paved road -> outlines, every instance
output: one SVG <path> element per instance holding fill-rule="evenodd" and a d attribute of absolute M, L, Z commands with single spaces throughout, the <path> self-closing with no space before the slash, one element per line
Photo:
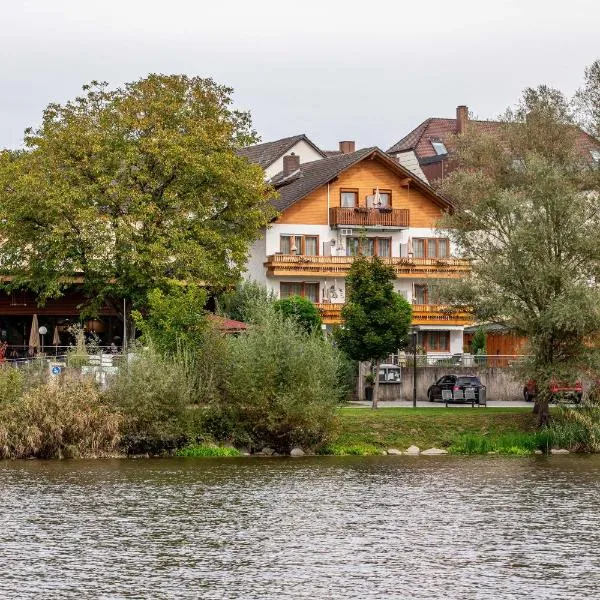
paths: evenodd
<path fill-rule="evenodd" d="M 490 407 L 527 407 L 532 408 L 532 403 L 527 403 L 523 401 L 498 401 L 488 400 L 487 405 Z M 379 401 L 379 407 L 412 407 L 412 400 L 404 400 L 400 401 Z M 427 401 L 417 401 L 417 407 L 424 408 L 445 408 L 445 404 L 441 402 L 435 402 L 431 403 Z M 357 401 L 355 402 L 350 402 L 350 406 L 359 407 L 370 407 L 372 403 Z M 450 407 L 471 408 L 471 404 L 451 404 Z"/>

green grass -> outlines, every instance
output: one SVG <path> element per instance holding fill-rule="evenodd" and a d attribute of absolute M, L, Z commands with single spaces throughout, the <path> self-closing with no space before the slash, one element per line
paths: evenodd
<path fill-rule="evenodd" d="M 452 408 L 380 408 L 376 410 L 344 407 L 339 411 L 339 426 L 337 434 L 325 449 L 331 454 L 376 454 L 385 449 L 394 448 L 402 450 L 414 444 L 423 449 L 434 447 L 447 449 L 454 453 L 466 454 L 494 452 L 505 454 L 525 454 L 531 452 L 543 443 L 536 429 L 536 422 L 530 408 L 472 408 L 468 407 Z"/>
<path fill-rule="evenodd" d="M 201 444 L 199 445 L 191 445 L 177 450 L 176 455 L 180 457 L 233 457 L 241 455 L 240 451 L 232 447 L 225 447 L 207 444 Z"/>

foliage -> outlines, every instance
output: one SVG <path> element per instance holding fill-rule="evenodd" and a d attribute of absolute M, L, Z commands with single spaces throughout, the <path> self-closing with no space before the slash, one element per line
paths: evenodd
<path fill-rule="evenodd" d="M 504 320 L 513 331 L 529 338 L 531 359 L 525 376 L 535 379 L 540 389 L 546 389 L 549 379 L 571 380 L 581 371 L 596 371 L 599 356 L 586 345 L 586 340 L 600 330 L 600 295 L 598 287 L 589 283 L 597 279 L 600 250 L 596 240 L 600 224 L 600 213 L 597 209 L 600 182 L 598 170 L 588 169 L 575 145 L 576 129 L 569 103 L 559 91 L 542 86 L 537 89 L 527 89 L 517 107 L 506 112 L 501 132 L 491 135 L 471 127 L 455 140 L 454 158 L 460 168 L 443 181 L 442 191 L 454 201 L 455 211 L 444 219 L 443 225 L 462 255 L 473 259 L 471 276 L 446 287 L 446 294 L 451 301 L 472 306 L 480 320 Z M 547 394 L 539 394 L 536 403 L 542 424 L 549 418 Z"/>
<path fill-rule="evenodd" d="M 600 59 L 596 59 L 585 71 L 584 84 L 577 92 L 574 99 L 579 124 L 589 133 L 600 140 Z"/>
<path fill-rule="evenodd" d="M 346 456 L 363 456 L 380 455 L 382 451 L 374 446 L 365 444 L 346 445 L 334 444 L 329 444 L 319 449 L 319 454 L 323 455 Z"/>
<path fill-rule="evenodd" d="M 275 294 L 267 289 L 264 285 L 252 280 L 240 280 L 233 291 L 226 292 L 220 295 L 217 301 L 220 312 L 231 319 L 249 323 L 255 322 L 262 312 L 262 311 L 276 300 Z"/>
<path fill-rule="evenodd" d="M 88 380 L 64 379 L 60 382 L 54 382 L 34 388 L 18 398 L 0 405 L 0 458 L 52 458 L 85 457 L 109 454 L 116 451 L 119 442 L 121 418 L 104 400 L 96 385 Z"/>
<path fill-rule="evenodd" d="M 24 374 L 21 370 L 4 364 L 5 365 L 0 366 L 0 405 L 16 401 L 22 394 L 24 392 L 25 386 Z"/>
<path fill-rule="evenodd" d="M 195 350 L 202 344 L 207 325 L 207 320 L 204 308 L 206 301 L 206 291 L 194 284 L 182 285 L 170 284 L 166 293 L 156 288 L 148 293 L 147 309 L 144 315 L 138 311 L 134 311 L 132 315 L 137 328 L 142 332 L 142 343 L 152 342 L 159 352 L 172 355 L 180 348 Z"/>
<path fill-rule="evenodd" d="M 379 257 L 368 258 L 360 256 L 353 262 L 346 280 L 348 289 L 347 302 L 342 310 L 343 327 L 336 330 L 336 339 L 340 347 L 354 360 L 376 362 L 375 372 L 378 373 L 380 361 L 390 354 L 406 347 L 408 334 L 412 315 L 411 306 L 404 298 L 394 291 L 393 282 L 395 276 L 393 268 L 384 264 Z M 377 407 L 378 377 L 376 377 L 373 398 L 373 407 Z"/>
<path fill-rule="evenodd" d="M 165 289 L 172 280 L 223 286 L 236 281 L 250 245 L 273 215 L 262 169 L 235 154 L 238 148 L 256 140 L 248 114 L 231 109 L 231 89 L 199 77 L 154 74 L 112 90 L 104 83 L 93 82 L 84 86 L 82 95 L 64 104 L 50 104 L 44 111 L 40 128 L 26 130 L 25 150 L 0 152 L 0 236 L 3 241 L 3 268 L 12 275 L 10 287 L 32 289 L 42 301 L 60 295 L 78 273 L 86 273 L 83 282 L 78 285 L 89 303 L 84 312 L 92 313 L 105 301 L 120 312 L 125 298 L 130 306 L 143 307 L 150 289 Z"/>
<path fill-rule="evenodd" d="M 193 371 L 193 362 L 185 352 L 174 356 L 164 357 L 151 346 L 136 352 L 132 359 L 120 367 L 119 372 L 111 381 L 106 393 L 107 400 L 123 415 L 122 431 L 123 435 L 122 445 L 126 452 L 133 454 L 147 453 L 154 454 L 174 449 L 187 443 L 194 430 L 194 425 L 188 406 L 196 401 L 195 377 Z"/>
<path fill-rule="evenodd" d="M 551 436 L 553 446 L 581 452 L 600 452 L 600 392 L 596 384 L 590 391 L 579 406 L 559 406 L 548 430 Z"/>
<path fill-rule="evenodd" d="M 274 304 L 276 310 L 286 317 L 294 319 L 303 329 L 309 333 L 316 332 L 320 330 L 322 322 L 319 311 L 313 302 L 305 298 L 298 296 L 292 296 L 284 299 L 277 300 Z"/>
<path fill-rule="evenodd" d="M 283 453 L 297 445 L 308 448 L 321 444 L 331 435 L 335 424 L 335 408 L 346 392 L 340 384 L 339 374 L 343 364 L 339 351 L 320 336 L 309 335 L 293 321 L 285 318 L 272 309 L 263 313 L 261 321 L 237 337 L 229 337 L 225 371 L 222 384 L 221 397 L 211 404 L 205 414 L 204 429 L 216 439 L 227 439 L 236 445 L 259 449 L 267 445 Z"/>
<path fill-rule="evenodd" d="M 234 457 L 241 456 L 241 452 L 235 448 L 219 446 L 212 444 L 202 444 L 200 445 L 189 445 L 177 450 L 176 455 L 180 457 Z"/>
<path fill-rule="evenodd" d="M 482 327 L 478 327 L 474 335 L 472 340 L 471 351 L 474 355 L 486 353 L 486 333 Z"/>

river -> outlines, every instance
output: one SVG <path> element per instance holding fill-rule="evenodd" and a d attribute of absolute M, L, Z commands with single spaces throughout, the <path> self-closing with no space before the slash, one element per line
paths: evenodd
<path fill-rule="evenodd" d="M 281 458 L 40 461 L 0 463 L 0 597 L 14 600 L 30 598 L 250 599 L 356 599 L 598 598 L 600 594 L 600 457 L 569 456 L 528 458 L 468 457 Z"/>

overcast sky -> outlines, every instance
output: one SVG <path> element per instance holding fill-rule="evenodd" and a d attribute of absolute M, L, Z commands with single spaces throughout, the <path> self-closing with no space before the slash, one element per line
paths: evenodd
<path fill-rule="evenodd" d="M 584 67 L 600 56 L 600 0 L 393 0 L 224 0 L 207 2 L 199 0 L 1 0 L 0 75 L 0 147 L 19 147 L 25 127 L 39 123 L 42 109 L 51 101 L 63 102 L 79 93 L 82 84 L 96 78 L 117 85 L 156 72 L 208 76 L 235 89 L 235 106 L 250 110 L 263 142 L 303 132 L 323 148 L 334 148 L 341 139 L 355 139 L 358 147 L 376 145 L 387 148 L 429 116 L 454 117 L 456 105 L 465 104 L 480 118 L 494 117 L 517 100 L 523 87 L 547 83 L 571 94 L 581 83 Z"/>

